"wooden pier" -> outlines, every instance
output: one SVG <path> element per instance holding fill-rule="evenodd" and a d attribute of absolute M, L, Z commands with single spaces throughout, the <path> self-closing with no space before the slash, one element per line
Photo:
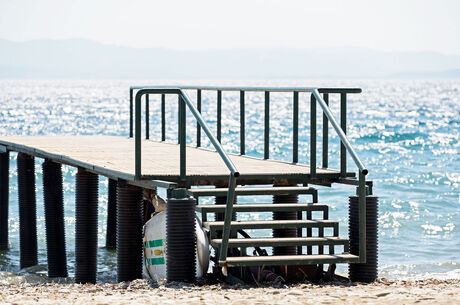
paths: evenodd
<path fill-rule="evenodd" d="M 0 137 L 0 144 L 5 150 L 20 152 L 36 157 L 53 160 L 55 162 L 85 169 L 96 174 L 106 176 L 113 179 L 122 179 L 135 184 L 135 170 L 134 165 L 135 148 L 133 139 L 129 138 L 110 136 L 10 136 L 8 137 Z M 310 167 L 302 164 L 296 164 L 273 160 L 267 160 L 246 156 L 229 154 L 231 160 L 240 170 L 240 175 L 247 180 L 252 180 L 252 184 L 259 184 L 273 183 L 275 178 L 282 179 L 289 179 L 291 183 L 303 183 L 310 175 Z M 180 183 L 180 145 L 171 143 L 145 140 L 142 143 L 142 172 L 144 177 L 143 186 L 150 180 L 161 180 Z M 215 184 L 217 180 L 228 180 L 228 169 L 216 151 L 193 147 L 187 147 L 187 170 L 188 182 L 192 185 L 208 185 Z M 332 180 L 340 178 L 340 171 L 317 167 L 316 174 L 318 178 Z M 348 176 L 355 177 L 355 172 L 348 172 Z"/>
<path fill-rule="evenodd" d="M 317 264 L 322 273 L 323 264 L 350 263 L 350 273 L 354 280 L 373 281 L 376 277 L 376 227 L 377 199 L 372 196 L 372 182 L 365 179 L 368 171 L 361 162 L 346 137 L 346 94 L 359 93 L 361 89 L 271 88 L 196 87 L 171 88 L 163 87 L 131 87 L 130 92 L 130 137 L 104 136 L 0 136 L 0 229 L 0 245 L 4 250 L 8 244 L 5 223 L 8 216 L 8 161 L 10 152 L 18 152 L 22 164 L 18 166 L 19 192 L 20 218 L 35 222 L 35 188 L 25 182 L 34 182 L 33 157 L 46 159 L 43 170 L 47 172 L 45 202 L 49 276 L 67 276 L 66 264 L 65 241 L 62 210 L 61 163 L 78 168 L 76 179 L 76 255 L 75 278 L 76 282 L 95 282 L 97 265 L 97 221 L 98 175 L 109 177 L 109 210 L 107 247 L 113 249 L 116 245 L 118 265 L 117 281 L 129 281 L 142 275 L 142 230 L 143 216 L 142 189 L 166 188 L 168 194 L 167 211 L 170 221 L 167 225 L 167 240 L 170 259 L 179 262 L 189 261 L 190 243 L 177 242 L 176 238 L 192 231 L 195 225 L 193 213 L 184 213 L 184 209 L 194 209 L 199 198 L 209 196 L 215 197 L 216 206 L 196 205 L 196 212 L 202 213 L 203 227 L 209 231 L 210 244 L 216 251 L 216 265 L 226 277 L 229 269 L 240 277 L 246 276 L 240 267 L 248 266 Z M 269 114 L 270 92 L 286 92 L 293 91 L 293 163 L 269 159 Z M 245 155 L 244 96 L 245 91 L 265 91 L 264 159 Z M 327 204 L 318 202 L 318 190 L 310 185 L 332 186 L 335 182 L 356 186 L 358 196 L 349 197 L 354 208 L 350 221 L 350 240 L 339 237 L 338 222 L 330 220 Z M 162 94 L 162 139 L 165 139 L 165 94 L 179 95 L 179 125 L 178 144 L 149 140 L 148 103 L 150 94 Z M 222 90 L 241 92 L 240 107 L 240 154 L 227 154 L 220 144 Z M 299 150 L 298 140 L 299 92 L 311 92 L 310 165 L 298 163 Z M 218 136 L 214 136 L 201 116 L 201 90 L 217 90 L 218 114 Z M 334 127 L 342 143 L 340 169 L 328 169 L 328 123 Z M 27 254 L 25 266 L 36 263 L 36 232 L 25 226 L 20 229 L 21 240 L 26 237 L 30 242 L 21 246 L 21 254 Z M 167 268 L 168 280 L 194 281 L 194 267 L 169 264 Z M 316 161 L 316 106 L 318 102 L 323 111 L 322 167 Z M 197 147 L 186 144 L 186 106 L 197 120 Z M 246 229 L 254 230 L 273 228 L 273 237 L 249 239 L 238 239 L 236 233 Z M 328 107 L 328 94 L 341 94 L 341 125 L 336 122 Z M 273 212 L 273 220 L 259 221 L 239 221 L 236 216 L 242 212 Z M 238 196 L 254 196 L 273 195 L 273 203 L 235 205 Z M 274 247 L 273 255 L 265 258 L 247 255 L 246 247 Z M 146 139 L 141 139 L 141 97 L 146 95 Z M 200 148 L 201 130 L 208 138 L 216 150 Z M 182 90 L 198 89 L 196 108 Z M 358 171 L 347 171 L 347 151 L 358 167 Z M 298 202 L 299 194 L 311 195 L 311 202 Z M 314 218 L 312 212 L 322 212 L 322 218 Z M 208 221 L 207 214 L 215 214 L 215 221 Z M 366 202 L 374 205 L 366 213 Z M 373 249 L 366 248 L 366 231 L 369 244 Z"/>

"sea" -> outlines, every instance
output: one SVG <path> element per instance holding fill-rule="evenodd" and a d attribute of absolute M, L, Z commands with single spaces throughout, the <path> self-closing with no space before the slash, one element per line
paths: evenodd
<path fill-rule="evenodd" d="M 374 182 L 374 194 L 379 196 L 379 266 L 379 277 L 391 279 L 460 279 L 460 80 L 299 80 L 290 80 L 72 80 L 0 80 L 0 136 L 15 135 L 129 135 L 129 85 L 198 85 L 253 86 L 352 87 L 362 88 L 362 93 L 348 95 L 348 109 L 347 134 L 360 159 L 369 170 L 368 178 Z M 9 250 L 0 252 L 0 283 L 47 282 L 47 266 L 41 159 L 35 159 L 37 202 L 38 265 L 24 269 L 19 269 L 19 232 L 16 154 L 10 153 Z M 289 161 L 292 157 L 292 94 L 272 93 L 270 97 L 270 158 Z M 98 266 L 98 282 L 114 282 L 116 277 L 116 253 L 105 249 L 107 206 L 107 178 L 100 177 L 99 185 Z M 264 92 L 246 93 L 246 150 L 248 155 L 263 157 Z M 63 166 L 66 243 L 69 277 L 60 281 L 70 281 L 74 274 L 75 216 L 75 168 Z M 222 107 L 222 143 L 227 152 L 239 153 L 239 92 L 224 92 Z M 355 186 L 334 185 L 330 187 L 318 187 L 320 201 L 330 205 L 330 218 L 340 220 L 340 236 L 348 236 L 348 196 L 355 194 Z M 299 162 L 309 164 L 309 94 L 300 93 Z M 168 141 L 177 142 L 177 97 L 168 96 L 166 102 L 166 136 Z M 161 140 L 160 101 L 159 96 L 150 96 L 150 134 L 152 140 Z M 203 91 L 203 116 L 212 130 L 216 131 L 216 92 Z M 339 168 L 339 141 L 334 130 L 329 128 L 329 168 Z M 190 113 L 187 117 L 187 140 L 190 145 L 196 145 L 196 123 Z M 322 111 L 318 108 L 318 160 L 321 160 Z M 339 96 L 330 95 L 330 103 L 333 114 L 339 119 Z M 248 214 L 244 219 L 265 219 L 270 215 Z M 348 170 L 356 170 L 353 160 L 348 158 Z M 196 91 L 186 91 L 192 101 L 196 100 Z M 212 147 L 209 141 L 203 134 L 202 146 Z M 341 266 L 337 271 L 346 274 L 346 266 Z M 306 196 L 300 200 L 312 200 Z"/>

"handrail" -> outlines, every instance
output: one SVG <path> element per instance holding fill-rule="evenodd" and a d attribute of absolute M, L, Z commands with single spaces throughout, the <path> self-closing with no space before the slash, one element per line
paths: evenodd
<path fill-rule="evenodd" d="M 239 172 L 217 139 L 216 139 L 198 111 L 185 93 L 180 88 L 168 87 L 155 88 L 150 87 L 141 89 L 136 93 L 135 100 L 135 139 L 136 147 L 135 170 L 135 179 L 142 179 L 141 168 L 141 99 L 144 94 L 178 94 L 188 107 L 201 127 L 204 131 L 230 171 L 236 178 L 240 175 Z M 185 122 L 185 117 L 183 119 Z"/>
<path fill-rule="evenodd" d="M 222 267 L 223 274 L 227 275 L 226 261 L 228 246 L 228 241 L 230 237 L 232 215 L 235 196 L 236 180 L 240 175 L 237 169 L 219 142 L 213 135 L 201 115 L 195 107 L 190 101 L 187 95 L 180 88 L 150 88 L 146 89 L 141 89 L 136 93 L 135 102 L 135 111 L 136 115 L 135 120 L 135 179 L 142 179 L 141 170 L 141 99 L 144 94 L 164 94 L 171 93 L 179 95 L 179 126 L 180 162 L 180 171 L 181 177 L 185 179 L 186 169 L 186 119 L 185 106 L 186 104 L 201 127 L 205 132 L 230 171 L 225 213 L 223 233 L 222 236 L 222 243 L 219 255 L 219 263 Z"/>
<path fill-rule="evenodd" d="M 355 151 L 351 145 L 348 139 L 332 114 L 329 107 L 328 107 L 323 99 L 317 89 L 316 89 L 311 93 L 316 99 L 319 103 L 323 111 L 326 115 L 337 133 L 341 141 L 345 146 L 348 151 L 349 151 L 352 158 L 359 169 L 364 175 L 367 175 L 368 171 L 363 164 L 357 155 Z"/>
<path fill-rule="evenodd" d="M 317 101 L 334 128 L 346 150 L 348 150 L 351 156 L 359 170 L 358 202 L 359 212 L 359 262 L 365 263 L 366 261 L 366 187 L 366 182 L 365 177 L 368 173 L 368 171 L 359 158 L 351 145 L 342 128 L 337 122 L 335 118 L 332 114 L 329 107 L 323 99 L 316 88 L 312 93 L 312 105 Z"/>
<path fill-rule="evenodd" d="M 179 88 L 183 90 L 198 90 L 221 91 L 243 91 L 262 92 L 266 91 L 275 92 L 291 92 L 295 91 L 300 92 L 313 92 L 313 90 L 318 90 L 322 93 L 350 93 L 350 94 L 363 92 L 361 88 L 329 88 L 307 87 L 275 87 L 253 86 L 240 87 L 232 86 L 131 86 L 130 89 L 135 90 L 149 88 L 153 89 L 155 88 L 170 89 Z"/>
<path fill-rule="evenodd" d="M 215 138 L 210 129 L 206 123 L 203 119 L 199 111 L 195 107 L 186 94 L 186 93 L 180 90 L 182 95 L 189 109 L 195 117 L 198 122 L 203 129 L 213 145 L 229 169 L 235 177 L 239 177 L 239 172 L 223 148 L 219 141 Z"/>

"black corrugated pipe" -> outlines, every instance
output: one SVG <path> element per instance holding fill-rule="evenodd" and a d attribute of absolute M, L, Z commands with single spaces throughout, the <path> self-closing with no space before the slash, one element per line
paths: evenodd
<path fill-rule="evenodd" d="M 68 277 L 67 268 L 65 236 L 64 221 L 63 192 L 61 164 L 46 159 L 42 166 L 43 170 L 43 181 L 44 203 L 45 213 L 46 235 L 48 266 L 48 277 Z"/>
<path fill-rule="evenodd" d="M 167 271 L 167 281 L 195 282 L 196 278 L 196 245 L 195 222 L 195 206 L 196 202 L 194 198 L 168 198 L 166 208 L 166 235 L 167 251 L 166 255 Z"/>
<path fill-rule="evenodd" d="M 96 283 L 97 261 L 97 252 L 98 198 L 98 175 L 90 173 L 83 169 L 79 168 L 76 177 L 76 222 L 75 245 L 75 283 Z"/>
<path fill-rule="evenodd" d="M 8 223 L 9 201 L 9 151 L 4 153 L 0 153 L 0 250 L 8 250 Z"/>
<path fill-rule="evenodd" d="M 142 261 L 143 253 L 142 236 L 143 214 L 143 192 L 141 188 L 133 186 L 118 184 L 117 209 L 117 242 L 116 246 L 117 252 L 117 282 L 130 281 L 135 279 L 142 278 Z"/>
<path fill-rule="evenodd" d="M 215 199 L 215 204 L 218 205 L 226 205 L 227 196 L 216 196 Z M 225 215 L 225 213 L 216 213 L 216 221 L 224 221 Z M 236 219 L 236 213 L 234 212 L 232 212 L 232 221 L 235 221 Z M 221 238 L 222 236 L 222 232 L 217 232 L 216 236 L 217 238 Z M 231 238 L 236 238 L 236 237 L 233 231 L 231 234 Z M 235 194 L 234 204 L 237 204 L 237 197 Z"/>
<path fill-rule="evenodd" d="M 106 244 L 106 249 L 111 250 L 116 250 L 116 235 L 117 207 L 117 181 L 109 178 L 108 183 L 108 198 L 107 217 L 107 221 Z"/>
<path fill-rule="evenodd" d="M 375 281 L 377 278 L 378 256 L 378 197 L 373 195 L 369 196 L 366 196 L 366 264 L 349 264 L 349 277 L 352 282 L 365 282 L 369 283 Z M 349 201 L 349 229 L 350 251 L 351 254 L 359 255 L 359 196 L 350 196 Z"/>
<path fill-rule="evenodd" d="M 273 204 L 294 203 L 298 202 L 298 194 L 291 194 L 289 195 L 273 195 Z M 297 237 L 297 228 L 289 228 L 287 229 L 273 229 L 273 237 L 277 237 L 281 238 L 288 237 Z M 287 247 L 273 247 L 273 255 L 297 255 L 297 246 L 289 246 Z M 273 212 L 273 220 L 297 220 L 298 214 L 295 210 L 292 212 Z"/>
<path fill-rule="evenodd" d="M 18 179 L 18 194 L 19 210 L 20 232 L 20 268 L 30 267 L 37 264 L 37 241 L 36 218 L 36 199 L 34 157 L 28 155 L 23 153 L 18 153 L 17 159 Z"/>

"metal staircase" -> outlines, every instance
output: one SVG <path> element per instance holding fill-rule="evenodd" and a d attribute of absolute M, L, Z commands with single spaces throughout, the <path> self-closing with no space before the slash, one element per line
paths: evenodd
<path fill-rule="evenodd" d="M 226 262 L 228 267 L 282 265 L 295 265 L 341 263 L 354 263 L 358 262 L 359 257 L 349 253 L 349 240 L 339 236 L 339 225 L 337 221 L 329 220 L 328 205 L 316 202 L 304 203 L 287 203 L 235 204 L 232 211 L 238 214 L 252 212 L 298 212 L 298 219 L 294 220 L 287 219 L 283 220 L 232 220 L 230 226 L 231 236 L 228 241 L 228 249 L 238 249 L 239 256 L 231 256 L 232 251 L 229 251 Z M 219 253 L 223 242 L 221 237 L 224 227 L 224 221 L 208 221 L 208 214 L 225 213 L 225 205 L 200 205 L 196 205 L 196 211 L 201 213 L 203 225 L 210 233 L 210 245 Z M 313 195 L 313 201 L 317 201 L 317 190 L 310 187 L 236 187 L 235 195 L 253 196 L 264 195 L 290 195 L 309 194 Z M 297 237 L 276 237 L 268 236 L 264 237 L 238 238 L 237 231 L 242 230 L 279 229 L 289 229 L 287 228 L 308 229 L 307 236 L 301 236 L 302 230 L 297 230 Z M 290 246 L 297 247 L 297 255 L 276 255 L 262 256 L 248 255 L 246 249 L 253 247 L 287 247 Z M 193 188 L 188 190 L 189 194 L 197 199 L 207 196 L 225 196 L 228 190 L 224 188 Z M 311 212 L 321 212 L 321 219 L 311 217 Z M 302 247 L 307 247 L 307 253 L 302 255 Z M 312 247 L 318 247 L 317 253 L 313 254 Z M 338 246 L 342 250 L 336 254 Z M 328 249 L 327 254 L 323 254 L 326 247 Z M 331 233 L 325 235 L 326 231 Z"/>
<path fill-rule="evenodd" d="M 168 187 L 168 199 L 188 201 L 190 197 L 215 196 L 222 205 L 199 205 L 195 208 L 202 213 L 204 227 L 209 230 L 212 245 L 217 253 L 216 267 L 222 268 L 222 275 L 227 276 L 227 267 L 267 265 L 285 265 L 351 263 L 350 268 L 362 269 L 373 276 L 366 279 L 376 279 L 376 247 L 367 250 L 367 235 L 373 236 L 368 245 L 376 244 L 376 207 L 369 209 L 372 213 L 367 214 L 367 196 L 372 194 L 372 181 L 365 180 L 369 172 L 356 153 L 347 136 L 347 95 L 361 93 L 359 88 L 274 87 L 160 86 L 132 86 L 130 90 L 130 137 L 134 137 L 135 151 L 135 179 L 138 183 L 149 180 L 153 186 Z M 308 164 L 302 165 L 309 170 L 301 173 L 295 171 L 283 172 L 279 171 L 265 172 L 241 168 L 241 172 L 221 145 L 222 127 L 222 92 L 239 92 L 239 151 L 241 156 L 246 156 L 246 92 L 264 92 L 263 160 L 273 160 L 270 156 L 270 97 L 272 93 L 292 93 L 292 163 L 280 162 L 301 166 L 299 156 L 308 157 Z M 178 134 L 180 175 L 153 176 L 142 174 L 142 100 L 145 96 L 145 137 L 149 140 L 149 95 L 161 95 L 161 141 L 166 141 L 166 95 L 178 96 Z M 350 241 L 339 237 L 338 223 L 328 219 L 328 205 L 318 203 L 315 188 L 301 186 L 241 187 L 251 185 L 270 185 L 277 182 L 293 185 L 312 185 L 331 186 L 336 183 L 357 187 L 356 196 L 350 199 Z M 187 112 L 191 113 L 196 121 L 196 148 L 202 148 L 201 139 L 204 133 L 228 170 L 226 174 L 192 175 L 187 170 Z M 216 136 L 202 116 L 202 91 L 217 92 L 217 105 Z M 309 142 L 308 149 L 299 149 L 299 135 L 302 131 L 299 127 L 301 104 L 306 102 L 300 95 L 309 97 Z M 329 135 L 330 125 L 340 140 L 340 170 L 331 169 L 329 165 Z M 234 215 L 248 212 L 273 212 L 275 220 L 257 221 L 236 221 Z M 274 195 L 274 204 L 235 204 L 236 196 L 253 196 Z M 275 236 L 240 239 L 238 230 L 272 229 Z M 275 256 L 247 256 L 245 248 L 260 247 L 274 247 Z M 329 106 L 329 95 L 340 95 L 340 122 L 336 119 Z M 300 194 L 310 194 L 314 196 L 311 203 L 298 203 L 287 198 L 295 198 Z M 318 107 L 322 112 L 322 141 L 320 150 L 317 144 L 318 128 Z M 357 170 L 349 173 L 347 163 L 350 157 Z M 322 219 L 312 218 L 312 211 L 323 211 Z M 208 221 L 207 216 L 212 213 L 218 215 L 219 221 Z M 196 91 L 196 102 L 191 100 L 186 91 Z M 289 236 L 278 236 L 283 230 L 290 232 Z M 367 259 L 368 251 L 372 256 L 369 265 Z M 276 197 L 282 197 L 282 203 L 277 203 Z M 317 157 L 321 150 L 321 166 Z M 177 252 L 187 252 L 179 246 Z M 305 255 L 301 250 L 305 245 L 307 249 Z M 212 185 L 217 188 L 199 188 Z M 371 227 L 366 226 L 368 221 L 372 223 Z M 181 280 L 176 277 L 167 280 Z M 301 235 L 305 228 L 306 236 Z M 359 275 L 353 280 L 362 279 Z M 290 214 L 285 219 L 281 216 Z M 314 254 L 313 247 L 318 249 Z"/>

